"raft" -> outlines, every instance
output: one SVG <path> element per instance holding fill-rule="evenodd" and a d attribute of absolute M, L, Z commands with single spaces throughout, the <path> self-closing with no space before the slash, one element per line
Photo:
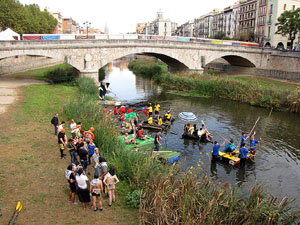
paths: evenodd
<path fill-rule="evenodd" d="M 156 125 L 155 124 L 149 125 L 145 120 L 142 124 L 142 127 L 145 129 L 153 130 L 160 131 L 164 129 L 164 128 L 163 124 L 162 126 Z"/>
<path fill-rule="evenodd" d="M 193 135 L 187 132 L 186 132 L 182 134 L 182 138 L 187 139 L 196 140 L 200 140 L 202 142 L 209 142 L 206 140 L 206 136 L 201 136 L 201 138 L 197 135 Z"/>
<path fill-rule="evenodd" d="M 100 103 L 104 105 L 118 106 L 121 105 L 121 102 L 117 101 L 112 101 L 104 100 L 100 100 L 102 101 L 97 101 Z"/>
<path fill-rule="evenodd" d="M 173 163 L 179 160 L 181 154 L 177 152 L 167 148 L 160 146 L 160 150 L 158 151 L 153 151 L 154 145 L 154 138 L 150 137 L 149 137 L 145 140 L 136 139 L 137 144 L 125 144 L 124 139 L 124 135 L 120 136 L 119 137 L 120 141 L 124 144 L 126 149 L 132 151 L 139 153 L 148 154 L 152 155 L 153 156 L 159 160 L 163 162 Z M 134 135 L 129 135 L 130 140 L 133 136 Z"/>
<path fill-rule="evenodd" d="M 223 161 L 228 161 L 229 164 L 234 166 L 239 164 L 240 162 L 240 158 L 238 157 L 239 155 L 239 150 L 237 149 L 232 152 L 236 154 L 231 156 L 229 153 L 227 153 L 219 151 L 220 159 Z M 255 158 L 256 155 L 254 154 L 248 153 L 247 157 L 247 161 L 248 160 Z"/>

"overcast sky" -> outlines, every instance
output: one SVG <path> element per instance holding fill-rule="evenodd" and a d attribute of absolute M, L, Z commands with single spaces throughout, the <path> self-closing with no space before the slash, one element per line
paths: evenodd
<path fill-rule="evenodd" d="M 222 9 L 236 2 L 238 0 L 155 0 L 106 0 L 108 1 L 100 0 L 19 0 L 23 4 L 31 4 L 35 3 L 42 7 L 47 7 L 54 12 L 61 12 L 64 17 L 71 17 L 82 26 L 83 21 L 88 21 L 92 23 L 92 27 L 104 29 L 105 24 L 107 23 L 111 34 L 134 32 L 136 27 L 136 23 L 147 22 L 153 21 L 156 17 L 156 13 L 160 8 L 164 13 L 164 18 L 168 18 L 180 25 L 192 19 L 196 18 L 217 8 Z"/>

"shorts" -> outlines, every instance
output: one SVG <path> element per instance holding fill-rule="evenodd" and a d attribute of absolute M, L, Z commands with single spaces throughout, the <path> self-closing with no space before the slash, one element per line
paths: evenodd
<path fill-rule="evenodd" d="M 75 185 L 71 185 L 69 186 L 72 193 L 76 193 L 76 186 Z"/>
<path fill-rule="evenodd" d="M 113 184 L 109 184 L 107 187 L 108 190 L 114 190 L 115 189 L 115 185 Z"/>
<path fill-rule="evenodd" d="M 97 194 L 97 193 L 92 192 L 92 196 L 100 197 L 100 193 Z"/>
<path fill-rule="evenodd" d="M 159 111 L 155 111 L 155 114 L 159 114 Z"/>
<path fill-rule="evenodd" d="M 152 114 L 152 112 L 149 112 L 149 116 L 153 115 Z"/>
<path fill-rule="evenodd" d="M 79 199 L 80 202 L 90 202 L 90 197 L 88 189 L 82 189 L 78 188 L 77 192 Z"/>
<path fill-rule="evenodd" d="M 65 148 L 64 149 L 64 144 L 61 143 L 59 144 L 60 150 L 64 150 Z"/>
<path fill-rule="evenodd" d="M 107 172 L 107 166 L 101 166 L 101 174 L 103 174 Z"/>

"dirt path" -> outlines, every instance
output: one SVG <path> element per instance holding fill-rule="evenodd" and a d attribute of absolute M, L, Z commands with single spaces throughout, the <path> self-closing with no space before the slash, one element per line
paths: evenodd
<path fill-rule="evenodd" d="M 18 89 L 23 86 L 25 86 L 35 84 L 46 84 L 45 82 L 31 79 L 17 79 L 6 77 L 0 77 L 0 113 L 3 113 L 7 111 L 8 106 L 12 104 L 20 97 Z"/>

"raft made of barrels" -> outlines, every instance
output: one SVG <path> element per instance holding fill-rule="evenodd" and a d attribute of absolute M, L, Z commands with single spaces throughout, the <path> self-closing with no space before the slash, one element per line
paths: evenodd
<path fill-rule="evenodd" d="M 154 147 L 154 138 L 150 137 L 144 140 L 136 139 L 135 140 L 137 144 L 125 144 L 124 138 L 125 136 L 123 135 L 119 137 L 120 141 L 124 144 L 126 149 L 137 153 L 147 154 L 151 155 L 162 162 L 173 163 L 179 160 L 180 156 L 180 153 L 164 147 L 160 145 L 160 150 L 158 151 L 153 151 Z M 127 136 L 131 139 L 133 138 L 133 135 L 131 135 Z"/>
<path fill-rule="evenodd" d="M 202 135 L 201 138 L 197 135 L 193 135 L 188 132 L 184 132 L 182 135 L 182 138 L 187 139 L 196 140 L 200 140 L 202 142 L 208 142 L 206 139 L 206 135 Z"/>
<path fill-rule="evenodd" d="M 239 155 L 239 150 L 237 149 L 235 150 L 231 153 L 227 153 L 219 151 L 220 158 L 222 161 L 226 161 L 227 163 L 227 160 L 229 164 L 234 166 L 239 164 L 240 162 L 240 158 L 238 157 Z M 247 155 L 247 160 L 254 159 L 256 155 L 257 154 L 253 154 L 249 153 Z"/>
<path fill-rule="evenodd" d="M 151 125 L 149 124 L 145 121 L 143 121 L 142 126 L 144 129 L 153 130 L 160 131 L 164 129 L 164 126 L 157 125 L 153 124 Z"/>
<path fill-rule="evenodd" d="M 121 102 L 117 101 L 111 101 L 105 100 L 102 100 L 98 101 L 98 102 L 104 105 L 118 106 L 121 105 Z"/>

